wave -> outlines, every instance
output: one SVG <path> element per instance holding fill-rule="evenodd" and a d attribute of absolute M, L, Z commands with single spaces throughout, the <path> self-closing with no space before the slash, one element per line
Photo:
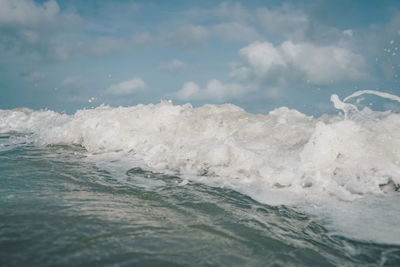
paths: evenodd
<path fill-rule="evenodd" d="M 89 154 L 102 154 L 117 153 L 123 157 L 129 157 L 134 163 L 140 162 L 143 168 L 182 175 L 190 179 L 204 181 L 237 189 L 264 203 L 275 204 L 285 204 L 302 199 L 314 202 L 329 196 L 346 201 L 352 201 L 367 194 L 379 194 L 400 189 L 400 115 L 388 112 L 376 112 L 366 109 L 348 114 L 355 106 L 340 101 L 337 96 L 331 96 L 336 108 L 342 108 L 346 115 L 324 115 L 318 118 L 309 117 L 297 111 L 283 107 L 274 110 L 265 115 L 257 115 L 251 114 L 232 104 L 210 105 L 194 108 L 190 104 L 182 105 L 174 105 L 167 101 L 155 104 L 116 108 L 103 105 L 90 110 L 79 110 L 73 115 L 60 114 L 52 111 L 33 111 L 28 109 L 0 110 L 0 133 L 27 133 L 24 140 L 39 145 L 62 144 L 77 144 L 83 146 Z M 371 92 L 362 91 L 352 96 Z"/>
<path fill-rule="evenodd" d="M 210 105 L 194 108 L 189 104 L 176 106 L 167 101 L 155 104 L 126 107 L 112 107 L 103 105 L 93 109 L 79 110 L 73 115 L 62 114 L 47 110 L 35 111 L 28 109 L 0 110 L 0 136 L 7 137 L 0 139 L 0 151 L 28 144 L 39 146 L 58 145 L 78 145 L 83 147 L 86 158 L 101 168 L 114 171 L 116 177 L 123 177 L 128 170 L 135 167 L 159 173 L 178 175 L 183 179 L 179 186 L 192 182 L 198 182 L 213 186 L 226 187 L 247 195 L 260 202 L 271 205 L 290 205 L 302 211 L 328 219 L 335 231 L 350 237 L 377 242 L 399 244 L 400 231 L 393 228 L 400 217 L 400 210 L 397 206 L 400 186 L 400 115 L 389 111 L 379 112 L 366 108 L 359 110 L 356 105 L 345 101 L 363 94 L 373 94 L 399 102 L 398 96 L 368 90 L 356 92 L 342 101 L 334 94 L 331 99 L 335 107 L 341 111 L 338 115 L 325 114 L 317 119 L 283 106 L 264 115 L 251 114 L 232 104 Z M 145 186 L 147 180 L 143 178 L 139 182 Z M 157 181 L 149 181 L 149 189 L 152 182 L 159 186 Z"/>

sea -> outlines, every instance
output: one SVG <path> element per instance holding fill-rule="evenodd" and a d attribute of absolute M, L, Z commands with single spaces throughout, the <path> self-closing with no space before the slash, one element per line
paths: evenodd
<path fill-rule="evenodd" d="M 265 114 L 252 114 L 233 104 L 193 106 L 189 104 L 175 105 L 168 100 L 155 104 L 120 107 L 101 106 L 79 110 L 70 115 L 47 110 L 33 110 L 26 108 L 0 110 L 0 266 L 400 266 L 400 114 L 390 110 L 377 111 L 359 104 L 361 98 L 368 94 L 400 106 L 400 97 L 385 93 L 366 90 L 356 92 L 342 100 L 336 94 L 330 97 L 337 113 L 314 117 L 286 107 L 277 108 Z"/>

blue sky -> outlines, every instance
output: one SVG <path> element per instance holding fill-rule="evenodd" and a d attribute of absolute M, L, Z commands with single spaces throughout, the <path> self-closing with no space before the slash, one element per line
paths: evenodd
<path fill-rule="evenodd" d="M 48 1 L 16 0 L 0 0 L 0 109 L 27 107 L 34 109 L 50 109 L 60 112 L 72 113 L 77 109 L 95 107 L 104 103 L 112 106 L 157 103 L 161 100 L 171 100 L 176 104 L 191 103 L 195 106 L 206 104 L 234 103 L 250 112 L 266 113 L 276 107 L 285 106 L 313 115 L 334 111 L 329 100 L 331 94 L 336 93 L 343 97 L 357 90 L 372 89 L 400 95 L 398 79 L 400 68 L 400 1 L 394 1 L 150 1 L 104 1 L 52 0 Z"/>

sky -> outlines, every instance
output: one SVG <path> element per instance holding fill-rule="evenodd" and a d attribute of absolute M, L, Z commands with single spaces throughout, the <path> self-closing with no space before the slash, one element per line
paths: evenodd
<path fill-rule="evenodd" d="M 344 0 L 328 1 L 262 1 L 170 0 L 166 1 L 44 0 L 0 0 L 0 109 L 27 107 L 35 110 L 50 109 L 59 112 L 74 113 L 77 109 L 97 107 L 102 104 L 114 106 L 132 106 L 170 100 L 175 104 L 191 103 L 194 107 L 206 104 L 232 103 L 252 113 L 267 113 L 277 107 L 286 106 L 310 115 L 336 112 L 330 102 L 330 95 L 336 93 L 342 98 L 358 90 L 376 90 L 400 95 L 399 81 L 400 69 L 400 1 L 348 1 Z M 392 103 L 385 103 L 385 107 L 398 111 L 400 107 Z M 374 101 L 366 99 L 365 105 L 373 105 Z"/>

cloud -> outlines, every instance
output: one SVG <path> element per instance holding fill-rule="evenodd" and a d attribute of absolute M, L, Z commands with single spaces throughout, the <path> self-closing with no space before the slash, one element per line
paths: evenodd
<path fill-rule="evenodd" d="M 221 103 L 225 101 L 234 99 L 238 99 L 242 97 L 248 93 L 254 90 L 254 88 L 248 87 L 243 86 L 237 83 L 230 83 L 222 84 L 219 80 L 213 79 L 207 83 L 206 88 L 200 88 L 200 86 L 193 82 L 186 82 L 180 90 L 175 93 L 175 97 L 179 100 L 185 101 L 200 100 L 204 100 Z"/>
<path fill-rule="evenodd" d="M 304 82 L 316 85 L 325 85 L 335 83 L 357 82 L 369 79 L 366 63 L 364 57 L 345 48 L 333 45 L 325 46 L 318 46 L 308 43 L 294 43 L 290 41 L 285 41 L 280 46 L 275 46 L 271 43 L 267 42 L 255 42 L 239 50 L 240 55 L 246 63 L 234 65 L 230 76 L 239 80 L 254 78 L 264 81 L 272 82 L 280 84 L 285 83 Z"/>
<path fill-rule="evenodd" d="M 29 55 L 36 59 L 44 61 L 50 60 L 63 61 L 76 57 L 97 57 L 106 56 L 115 52 L 128 49 L 136 44 L 142 44 L 150 38 L 150 34 L 144 34 L 130 38 L 115 37 L 111 35 L 94 35 L 84 31 L 90 28 L 90 23 L 82 19 L 78 14 L 70 12 L 62 11 L 56 1 L 52 0 L 39 4 L 31 0 L 0 0 L 0 48 L 16 52 L 22 55 Z M 136 4 L 125 7 L 125 12 L 127 8 L 137 8 Z"/>
<path fill-rule="evenodd" d="M 359 48 L 369 59 L 377 67 L 376 71 L 383 80 L 390 81 L 397 80 L 400 75 L 400 32 L 400 11 L 396 10 L 388 21 L 384 23 L 376 24 L 371 25 L 367 32 L 357 32 L 357 36 L 356 40 Z"/>
<path fill-rule="evenodd" d="M 186 82 L 180 90 L 175 94 L 177 99 L 182 100 L 190 100 L 194 99 L 199 98 L 200 92 L 200 86 L 193 82 Z"/>
<path fill-rule="evenodd" d="M 60 12 L 60 8 L 56 1 L 52 0 L 45 2 L 41 5 L 29 0 L 0 0 L 0 29 L 14 29 L 26 31 L 33 31 L 37 30 L 45 31 L 50 29 L 54 29 L 62 27 L 67 28 L 75 27 L 81 24 L 81 18 L 76 14 L 72 13 Z"/>
<path fill-rule="evenodd" d="M 177 59 L 175 59 L 168 63 L 161 63 L 158 68 L 160 71 L 169 73 L 178 72 L 184 70 L 186 66 L 183 62 Z"/>
<path fill-rule="evenodd" d="M 239 52 L 240 55 L 245 58 L 257 76 L 263 76 L 269 72 L 275 67 L 282 66 L 286 66 L 287 63 L 283 55 L 278 49 L 274 47 L 272 43 L 267 42 L 261 43 L 257 42 L 243 48 Z"/>
<path fill-rule="evenodd" d="M 46 75 L 42 73 L 37 71 L 33 71 L 33 72 L 23 74 L 24 78 L 29 82 L 38 82 L 46 78 Z"/>
<path fill-rule="evenodd" d="M 249 41 L 254 41 L 262 38 L 260 36 L 254 27 L 244 24 L 236 22 L 231 22 L 229 23 L 221 23 L 210 27 L 210 30 L 212 34 L 222 39 L 232 41 L 230 40 Z"/>
<path fill-rule="evenodd" d="M 198 7 L 192 8 L 183 12 L 183 17 L 187 18 L 192 21 L 194 20 L 199 21 L 210 21 L 210 19 L 217 19 L 221 21 L 228 22 L 241 22 L 241 23 L 253 20 L 253 15 L 248 12 L 246 8 L 245 8 L 239 3 L 234 3 L 224 2 L 216 7 L 212 8 L 204 8 Z"/>
<path fill-rule="evenodd" d="M 77 76 L 67 76 L 61 83 L 61 85 L 65 87 L 68 87 L 80 84 L 85 80 L 83 77 Z"/>
<path fill-rule="evenodd" d="M 223 2 L 215 9 L 214 10 L 215 15 L 225 20 L 228 19 L 235 21 L 244 22 L 250 20 L 253 18 L 251 14 L 239 3 L 232 4 L 228 2 Z"/>
<path fill-rule="evenodd" d="M 69 56 L 70 51 L 73 47 L 65 38 L 65 36 L 78 33 L 82 25 L 82 20 L 78 15 L 73 13 L 61 12 L 57 2 L 53 0 L 38 4 L 30 0 L 20 0 L 16 1 L 10 0 L 0 0 L 0 47 L 23 54 L 31 54 L 35 56 L 44 57 L 63 60 Z"/>
<path fill-rule="evenodd" d="M 213 8 L 202 8 L 198 7 L 192 8 L 183 12 L 182 16 L 192 23 L 197 21 L 203 28 L 204 32 L 202 41 L 199 46 L 204 46 L 206 38 L 212 36 L 227 41 L 245 41 L 247 42 L 261 39 L 261 38 L 256 29 L 255 25 L 251 25 L 254 21 L 254 15 L 251 13 L 239 3 L 234 3 L 224 2 Z"/>
<path fill-rule="evenodd" d="M 192 25 L 188 26 L 184 26 L 179 29 L 175 32 L 167 36 L 166 40 L 168 44 L 182 47 L 188 49 L 195 49 L 205 47 L 207 43 L 207 38 L 212 37 L 216 37 L 222 40 L 231 41 L 243 41 L 248 42 L 262 39 L 260 35 L 257 31 L 255 27 L 244 23 L 238 22 L 223 22 L 221 23 L 217 23 L 213 25 L 207 26 L 196 26 Z"/>
<path fill-rule="evenodd" d="M 117 38 L 111 37 L 102 37 L 95 41 L 90 45 L 91 47 L 87 49 L 88 53 L 88 54 L 96 56 L 104 56 L 112 53 L 116 51 L 120 51 L 122 49 L 126 48 L 128 44 L 127 43 L 124 39 Z"/>
<path fill-rule="evenodd" d="M 10 26 L 28 26 L 30 27 L 56 21 L 57 17 L 59 14 L 59 7 L 57 3 L 52 0 L 45 2 L 42 6 L 38 5 L 31 1 L 27 0 L 21 0 L 17 1 L 13 0 L 0 0 L 0 25 L 2 26 L 6 25 Z"/>
<path fill-rule="evenodd" d="M 201 26 L 187 25 L 189 26 L 184 26 L 174 33 L 170 34 L 167 38 L 167 42 L 172 45 L 175 45 L 191 49 L 195 48 L 204 47 L 206 44 L 206 39 L 208 35 L 208 32 L 205 27 Z"/>
<path fill-rule="evenodd" d="M 305 32 L 309 26 L 309 20 L 307 16 L 302 11 L 298 9 L 294 9 L 288 5 L 284 5 L 274 10 L 271 10 L 267 8 L 259 8 L 257 11 L 257 17 L 260 23 L 260 25 L 270 33 L 279 35 L 283 35 L 287 38 L 292 39 L 303 39 Z"/>
<path fill-rule="evenodd" d="M 131 95 L 138 92 L 144 91 L 147 87 L 145 83 L 141 78 L 137 77 L 132 77 L 134 78 L 124 81 L 123 81 L 117 84 L 110 85 L 107 90 L 107 93 L 117 96 L 124 96 Z"/>
<path fill-rule="evenodd" d="M 142 45 L 151 43 L 154 40 L 149 32 L 144 32 L 133 36 L 132 40 L 134 44 Z"/>
<path fill-rule="evenodd" d="M 286 40 L 297 42 L 305 42 L 317 44 L 350 43 L 348 41 L 352 36 L 352 30 L 348 29 L 342 30 L 326 25 L 322 19 L 317 20 L 313 17 L 312 8 L 305 9 L 303 8 L 296 8 L 295 6 L 288 4 L 284 4 L 280 6 L 272 9 L 264 8 L 258 8 L 256 11 L 256 16 L 260 25 L 266 32 L 268 36 L 275 36 L 282 37 Z"/>

